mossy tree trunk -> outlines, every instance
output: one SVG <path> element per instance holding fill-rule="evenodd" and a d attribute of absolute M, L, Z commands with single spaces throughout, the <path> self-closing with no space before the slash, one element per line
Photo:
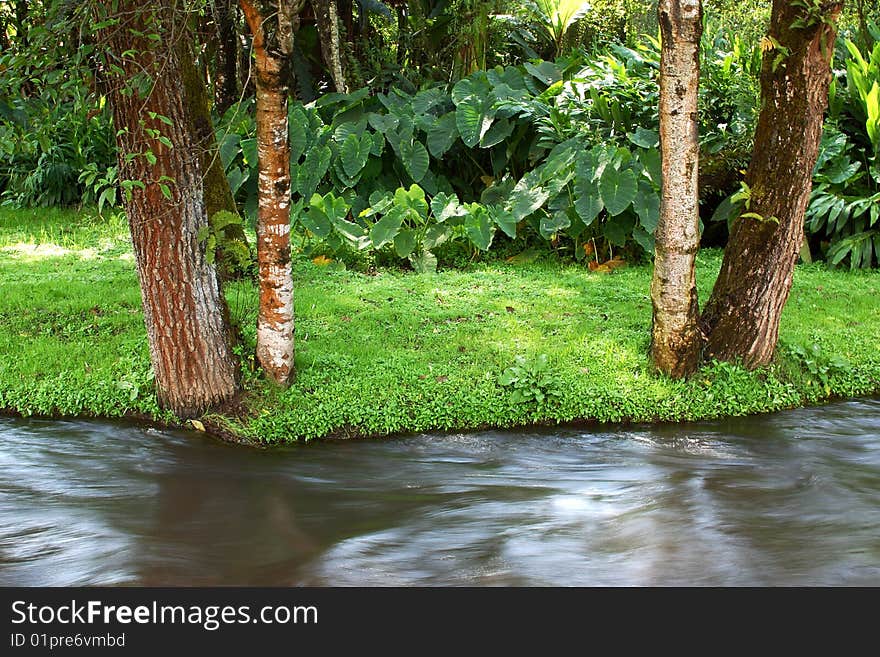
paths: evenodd
<path fill-rule="evenodd" d="M 662 39 L 659 112 L 662 167 L 662 190 L 659 222 L 655 234 L 656 239 L 653 276 L 651 290 L 653 313 L 651 356 L 656 368 L 672 377 L 682 377 L 694 372 L 700 359 L 701 341 L 695 271 L 696 254 L 699 248 L 698 157 L 699 152 L 697 107 L 699 82 L 699 52 L 702 29 L 702 9 L 700 0 L 659 0 L 658 11 Z"/>
<path fill-rule="evenodd" d="M 241 6 L 251 31 L 256 75 L 256 110 L 259 178 L 258 185 L 259 195 L 257 237 L 257 253 L 259 272 L 259 303 L 256 357 L 268 378 L 280 385 L 288 385 L 294 374 L 294 348 L 293 283 L 290 258 L 290 150 L 288 132 L 288 69 L 293 48 L 292 1 L 261 2 L 254 0 L 241 0 Z"/>
<path fill-rule="evenodd" d="M 841 1 L 814 6 L 813 12 L 789 0 L 773 0 L 770 32 L 762 64 L 761 87 L 762 106 L 756 131 L 754 149 L 745 180 L 749 190 L 748 209 L 734 222 L 719 276 L 702 318 L 703 330 L 707 337 L 705 356 L 727 361 L 738 361 L 750 368 L 766 365 L 771 359 L 777 343 L 781 314 L 791 289 L 793 272 L 803 240 L 804 218 L 811 190 L 812 173 L 818 154 L 830 79 L 830 60 L 833 55 L 837 21 L 842 5 Z"/>
<path fill-rule="evenodd" d="M 192 114 L 181 81 L 182 69 L 178 48 L 173 46 L 173 39 L 189 39 L 178 31 L 182 21 L 175 21 L 166 4 L 121 0 L 110 17 L 119 22 L 104 29 L 103 39 L 109 48 L 112 74 L 108 93 L 116 126 L 120 180 L 137 182 L 124 202 L 131 230 L 152 361 L 160 403 L 183 418 L 197 416 L 209 408 L 232 399 L 238 390 L 238 372 L 231 348 L 228 315 L 216 272 L 208 263 L 197 233 L 207 224 L 203 185 L 202 162 Z M 167 28 L 176 23 L 174 36 Z M 123 55 L 135 51 L 136 57 Z"/>
<path fill-rule="evenodd" d="M 237 214 L 237 208 L 220 157 L 210 111 L 206 82 L 195 64 L 190 42 L 186 39 L 178 39 L 177 43 L 181 72 L 181 80 L 188 106 L 192 115 L 198 151 L 201 161 L 204 180 L 204 199 L 208 220 L 212 223 L 217 212 L 225 211 Z M 232 242 L 238 242 L 248 249 L 248 241 L 242 224 L 231 224 L 224 227 L 216 251 L 216 261 L 221 278 L 225 280 L 240 278 L 245 273 L 238 258 L 227 254 L 226 249 Z"/>

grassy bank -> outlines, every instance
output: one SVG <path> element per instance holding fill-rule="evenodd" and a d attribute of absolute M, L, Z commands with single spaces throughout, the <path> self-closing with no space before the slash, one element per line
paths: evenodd
<path fill-rule="evenodd" d="M 782 325 L 780 355 L 773 367 L 752 373 L 728 364 L 710 364 L 688 382 L 676 382 L 651 374 L 647 356 L 650 322 L 649 267 L 632 267 L 605 276 L 553 261 L 490 263 L 424 277 L 392 270 L 369 275 L 318 266 L 307 260 L 296 262 L 297 381 L 288 391 L 273 390 L 246 370 L 245 413 L 235 418 L 212 416 L 208 420 L 250 439 L 277 442 L 333 435 L 363 435 L 579 420 L 617 421 L 690 420 L 772 411 L 842 397 L 880 392 L 880 272 L 829 272 L 823 265 L 799 266 Z M 0 226 L 0 409 L 24 414 L 117 416 L 134 413 L 169 420 L 156 406 L 133 260 L 123 220 L 59 211 L 1 211 Z M 230 309 L 249 343 L 253 340 L 257 298 L 252 285 L 241 283 L 228 288 Z M 705 252 L 698 261 L 701 298 L 705 299 L 720 265 L 719 252 Z"/>

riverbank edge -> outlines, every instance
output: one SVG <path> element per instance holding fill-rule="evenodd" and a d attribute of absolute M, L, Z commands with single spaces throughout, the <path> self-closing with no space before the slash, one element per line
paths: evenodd
<path fill-rule="evenodd" d="M 341 427 L 323 436 L 306 440 L 295 439 L 285 442 L 264 442 L 234 429 L 230 423 L 231 416 L 210 413 L 194 421 L 171 417 L 166 413 L 164 418 L 135 411 L 127 411 L 120 415 L 106 415 L 85 413 L 73 415 L 57 414 L 26 414 L 15 408 L 0 408 L 0 417 L 10 419 L 58 421 L 78 421 L 131 422 L 149 428 L 188 432 L 194 436 L 201 435 L 225 444 L 251 449 L 270 450 L 330 442 L 358 440 L 363 441 L 392 440 L 427 433 L 449 435 L 490 431 L 508 431 L 562 428 L 595 430 L 605 428 L 684 426 L 708 422 L 723 422 L 728 419 L 767 415 L 864 399 L 880 399 L 880 380 L 872 391 L 851 396 L 832 393 L 815 400 L 806 400 L 800 404 L 742 414 L 735 414 L 678 420 L 624 418 L 611 422 L 585 417 L 562 421 L 545 419 L 528 422 L 496 425 L 491 423 L 455 428 L 441 428 L 417 431 L 404 429 L 385 433 L 365 433 L 354 427 Z"/>

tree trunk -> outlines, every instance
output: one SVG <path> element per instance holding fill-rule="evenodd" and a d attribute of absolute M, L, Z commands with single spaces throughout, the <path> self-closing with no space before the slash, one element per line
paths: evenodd
<path fill-rule="evenodd" d="M 654 270 L 651 289 L 653 315 L 651 355 L 657 369 L 677 379 L 695 371 L 700 358 L 701 341 L 698 300 L 695 278 L 695 258 L 699 248 L 698 159 L 699 152 L 697 107 L 699 82 L 699 50 L 702 31 L 702 9 L 700 0 L 659 0 L 658 15 L 662 38 L 659 117 L 662 166 L 662 190 L 659 222 L 656 231 Z"/>
<path fill-rule="evenodd" d="M 115 15 L 120 24 L 107 28 L 104 35 L 119 68 L 109 92 L 117 133 L 120 180 L 143 182 L 144 189 L 134 188 L 124 202 L 130 226 L 142 296 L 145 321 L 160 404 L 184 418 L 197 416 L 211 407 L 230 400 L 238 390 L 236 365 L 231 349 L 226 307 L 214 268 L 206 262 L 204 248 L 196 236 L 207 223 L 202 184 L 202 170 L 192 118 L 180 83 L 181 71 L 179 57 L 164 26 L 171 23 L 166 9 L 132 0 L 122 0 Z M 151 75 L 153 84 L 145 97 L 125 85 L 144 71 Z M 136 51 L 137 58 L 121 56 L 125 51 Z M 158 33 L 163 40 L 156 42 L 147 37 Z M 170 139 L 171 148 L 161 143 Z"/>
<path fill-rule="evenodd" d="M 336 0 L 313 0 L 312 4 L 315 11 L 316 21 L 322 54 L 325 64 L 329 69 L 337 92 L 348 93 L 348 87 L 343 67 L 341 49 L 341 41 L 339 27 L 339 19 Z"/>
<path fill-rule="evenodd" d="M 196 151 L 200 155 L 202 165 L 205 208 L 209 222 L 213 224 L 216 213 L 222 211 L 239 214 L 220 158 L 209 107 L 206 83 L 194 63 L 189 43 L 187 39 L 178 39 L 178 53 L 181 69 L 181 80 L 187 105 L 192 117 L 197 146 Z M 239 279 L 246 273 L 237 258 L 227 253 L 227 247 L 230 242 L 240 242 L 247 250 L 248 242 L 242 224 L 232 224 L 223 228 L 222 237 L 217 246 L 216 261 L 222 280 Z"/>
<path fill-rule="evenodd" d="M 235 21 L 236 4 L 235 0 L 214 0 L 213 5 L 217 36 L 217 43 L 215 65 L 214 100 L 214 108 L 219 116 L 223 116 L 230 107 L 238 101 L 238 64 L 239 52 Z"/>
<path fill-rule="evenodd" d="M 397 38 L 397 42 L 396 59 L 398 66 L 402 66 L 406 57 L 408 37 L 409 37 L 407 14 L 407 9 L 405 5 L 398 5 L 396 8 L 398 33 Z"/>
<path fill-rule="evenodd" d="M 0 50 L 6 51 L 10 49 L 10 44 L 8 38 L 6 21 L 4 16 L 0 14 Z"/>
<path fill-rule="evenodd" d="M 241 6 L 253 36 L 256 79 L 256 110 L 259 180 L 258 184 L 259 196 L 257 238 L 260 294 L 257 333 L 257 359 L 267 376 L 280 385 L 288 385 L 294 373 L 294 349 L 293 284 L 290 257 L 290 151 L 288 135 L 288 104 L 287 69 L 293 44 L 291 5 L 287 0 L 281 0 L 273 6 L 271 15 L 255 0 L 241 0 Z"/>
<path fill-rule="evenodd" d="M 29 10 L 28 0 L 16 0 L 14 10 L 15 8 L 16 42 L 22 51 L 28 47 L 28 29 L 27 25 Z"/>
<path fill-rule="evenodd" d="M 804 8 L 786 0 L 773 0 L 770 35 L 765 43 L 773 45 L 764 54 L 761 77 L 762 107 L 758 122 L 752 159 L 746 176 L 749 198 L 745 213 L 734 222 L 719 276 L 702 318 L 703 329 L 708 339 L 705 355 L 719 360 L 739 361 L 749 369 L 764 365 L 771 360 L 776 346 L 781 313 L 791 288 L 793 272 L 803 240 L 804 217 L 811 190 L 812 172 L 817 158 L 830 79 L 830 59 L 833 55 L 837 20 L 843 3 L 823 4 L 821 14 L 810 20 Z"/>

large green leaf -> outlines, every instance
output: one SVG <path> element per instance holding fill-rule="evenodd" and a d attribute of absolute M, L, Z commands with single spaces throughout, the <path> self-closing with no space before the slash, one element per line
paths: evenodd
<path fill-rule="evenodd" d="M 493 236 L 492 225 L 488 212 L 483 207 L 478 204 L 470 204 L 468 207 L 469 213 L 465 220 L 464 226 L 467 235 L 472 243 L 481 250 L 487 251 L 491 244 Z"/>
<path fill-rule="evenodd" d="M 220 144 L 219 150 L 221 161 L 224 169 L 228 169 L 231 164 L 239 152 L 241 139 L 240 135 L 233 133 L 227 133 Z"/>
<path fill-rule="evenodd" d="M 227 178 L 232 194 L 235 195 L 244 182 L 250 177 L 250 170 L 243 171 L 238 167 L 234 165 L 227 173 Z M 110 188 L 110 189 L 115 195 L 115 188 Z"/>
<path fill-rule="evenodd" d="M 407 211 L 414 220 L 419 220 L 424 221 L 428 218 L 429 207 L 426 199 L 424 190 L 417 184 L 412 184 L 409 189 L 399 188 L 394 192 L 394 205 Z"/>
<path fill-rule="evenodd" d="M 258 164 L 258 151 L 256 138 L 248 138 L 240 141 L 240 144 L 245 164 L 252 168 L 256 168 Z"/>
<path fill-rule="evenodd" d="M 375 223 L 370 231 L 370 238 L 374 248 L 378 249 L 393 240 L 400 230 L 406 212 L 401 207 L 394 207 L 377 222 Z"/>
<path fill-rule="evenodd" d="M 412 254 L 417 244 L 417 238 L 416 231 L 411 229 L 406 229 L 399 232 L 395 236 L 393 241 L 394 245 L 394 249 L 398 256 L 402 258 L 406 258 Z"/>
<path fill-rule="evenodd" d="M 489 87 L 484 81 L 481 85 L 481 80 L 476 76 L 471 77 L 465 78 L 458 81 L 454 86 L 451 93 L 452 99 L 456 107 L 467 99 L 474 97 L 478 99 L 482 98 Z"/>
<path fill-rule="evenodd" d="M 349 177 L 353 178 L 362 170 L 366 163 L 373 145 L 373 140 L 371 135 L 367 133 L 359 135 L 353 133 L 348 135 L 342 143 L 340 150 L 340 159 L 345 172 Z"/>
<path fill-rule="evenodd" d="M 453 217 L 467 215 L 466 209 L 461 206 L 457 197 L 453 194 L 451 195 L 441 192 L 434 196 L 431 202 L 431 209 L 435 219 L 438 223 L 442 223 Z"/>
<path fill-rule="evenodd" d="M 661 160 L 659 150 L 654 149 L 643 150 L 638 152 L 638 158 L 643 166 L 648 177 L 655 187 L 661 187 L 662 183 Z"/>
<path fill-rule="evenodd" d="M 399 117 L 391 114 L 382 114 L 370 113 L 367 118 L 370 125 L 379 133 L 385 134 L 396 130 L 399 124 Z"/>
<path fill-rule="evenodd" d="M 520 188 L 518 184 L 510 196 L 510 211 L 517 222 L 528 216 L 543 206 L 550 196 L 548 190 L 542 187 L 533 188 L 527 187 Z"/>
<path fill-rule="evenodd" d="M 554 63 L 547 61 L 542 61 L 536 64 L 529 62 L 524 63 L 525 69 L 533 76 L 548 86 L 562 79 L 562 74 L 560 70 Z"/>
<path fill-rule="evenodd" d="M 381 132 L 372 133 L 372 144 L 370 149 L 370 153 L 374 156 L 379 157 L 382 155 L 384 149 L 385 141 L 385 137 Z"/>
<path fill-rule="evenodd" d="M 636 226 L 633 230 L 632 234 L 634 241 L 640 245 L 646 252 L 653 253 L 655 248 L 655 240 L 654 235 L 647 232 L 640 226 Z"/>
<path fill-rule="evenodd" d="M 463 142 L 470 148 L 477 145 L 492 125 L 493 117 L 484 111 L 484 105 L 482 101 L 472 97 L 468 97 L 457 106 L 456 115 L 456 125 Z"/>
<path fill-rule="evenodd" d="M 632 143 L 640 147 L 648 149 L 652 149 L 657 147 L 659 143 L 659 137 L 657 133 L 639 126 L 634 133 L 629 133 L 627 136 Z"/>
<path fill-rule="evenodd" d="M 659 221 L 660 199 L 659 193 L 644 179 L 638 183 L 638 192 L 632 203 L 635 211 L 639 217 L 641 225 L 647 233 L 653 234 Z"/>
<path fill-rule="evenodd" d="M 332 156 L 331 149 L 325 145 L 309 150 L 303 163 L 297 167 L 297 172 L 296 191 L 300 193 L 303 198 L 311 198 L 312 194 L 316 191 L 317 187 L 326 174 L 329 168 Z"/>
<path fill-rule="evenodd" d="M 637 186 L 636 177 L 632 169 L 626 169 L 622 171 L 618 171 L 611 167 L 606 167 L 599 181 L 599 191 L 603 202 L 610 216 L 615 216 L 621 213 L 630 206 L 637 193 Z"/>
<path fill-rule="evenodd" d="M 300 213 L 299 219 L 301 224 L 314 235 L 320 239 L 328 237 L 333 227 L 326 214 L 319 210 L 312 208 L 305 212 Z"/>
<path fill-rule="evenodd" d="M 353 177 L 348 175 L 344 167 L 341 159 L 337 159 L 331 167 L 331 172 L 336 177 L 332 179 L 333 184 L 337 191 L 354 188 L 360 181 L 361 177 L 360 171 Z"/>
<path fill-rule="evenodd" d="M 412 110 L 417 115 L 424 115 L 436 106 L 444 102 L 448 97 L 446 90 L 442 87 L 432 87 L 418 92 L 412 99 Z"/>
<path fill-rule="evenodd" d="M 329 234 L 332 226 L 343 220 L 348 212 L 349 208 L 344 198 L 337 197 L 330 192 L 323 196 L 316 193 L 311 196 L 308 213 L 301 213 L 301 223 L 309 230 L 320 238 L 326 238 Z"/>
<path fill-rule="evenodd" d="M 591 224 L 604 208 L 603 202 L 596 184 L 587 178 L 579 178 L 575 183 L 575 209 L 578 215 L 587 227 Z"/>
<path fill-rule="evenodd" d="M 299 120 L 295 120 L 289 123 L 289 133 L 290 155 L 291 162 L 298 163 L 305 150 L 307 145 L 308 137 L 305 124 Z M 296 113 L 294 117 L 299 118 L 300 114 Z"/>
<path fill-rule="evenodd" d="M 516 230 L 517 222 L 513 214 L 503 208 L 497 206 L 491 207 L 487 208 L 494 223 L 507 235 L 512 239 L 516 239 Z"/>
<path fill-rule="evenodd" d="M 514 123 L 506 119 L 499 119 L 486 132 L 481 139 L 480 144 L 481 148 L 489 148 L 498 144 L 511 135 L 515 127 Z"/>
<path fill-rule="evenodd" d="M 428 153 L 423 144 L 419 140 L 414 142 L 401 144 L 399 154 L 406 170 L 414 182 L 419 183 L 424 177 L 428 170 L 430 159 Z"/>
<path fill-rule="evenodd" d="M 435 158 L 441 158 L 451 147 L 458 135 L 455 112 L 450 112 L 437 119 L 427 134 L 427 145 L 430 152 Z"/>
<path fill-rule="evenodd" d="M 332 192 L 328 192 L 325 196 L 315 193 L 310 200 L 310 210 L 318 211 L 324 214 L 332 224 L 338 221 L 345 218 L 348 212 L 349 208 L 344 198 L 338 197 Z"/>
<path fill-rule="evenodd" d="M 435 273 L 437 269 L 437 257 L 429 251 L 425 251 L 419 254 L 411 254 L 409 260 L 416 272 L 420 274 L 431 273 Z"/>
<path fill-rule="evenodd" d="M 423 244 L 425 250 L 430 251 L 447 241 L 452 236 L 452 230 L 449 226 L 437 224 L 433 224 L 426 229 Z"/>
<path fill-rule="evenodd" d="M 365 131 L 367 122 L 365 119 L 358 122 L 350 121 L 343 122 L 338 124 L 333 131 L 333 140 L 342 145 L 349 136 L 353 135 L 360 137 Z"/>
<path fill-rule="evenodd" d="M 816 177 L 820 179 L 825 179 L 829 182 L 836 184 L 843 183 L 857 173 L 861 166 L 861 162 L 856 161 L 854 162 L 850 161 L 848 157 L 844 156 L 837 158 L 827 166 L 826 165 Z"/>

